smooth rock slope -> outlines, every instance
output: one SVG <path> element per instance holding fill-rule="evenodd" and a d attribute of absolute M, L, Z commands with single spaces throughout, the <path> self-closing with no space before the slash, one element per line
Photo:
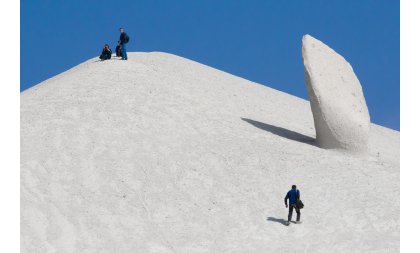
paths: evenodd
<path fill-rule="evenodd" d="M 129 53 L 129 61 L 111 60 L 103 62 L 92 59 L 21 93 L 21 252 L 318 252 L 399 252 L 399 133 L 373 124 L 370 130 L 368 156 L 355 157 L 342 152 L 323 149 L 314 145 L 315 131 L 309 102 L 189 60 L 165 53 Z M 282 225 L 288 214 L 282 200 L 291 184 L 297 184 L 306 207 L 302 211 L 302 224 Z"/>
<path fill-rule="evenodd" d="M 361 85 L 351 66 L 344 58 L 322 42 L 306 34 L 302 40 L 302 52 L 305 74 L 305 78 L 315 125 L 316 133 L 316 142 L 320 147 L 334 149 L 343 149 L 358 153 L 367 153 L 370 124 L 370 117 L 363 93 Z"/>

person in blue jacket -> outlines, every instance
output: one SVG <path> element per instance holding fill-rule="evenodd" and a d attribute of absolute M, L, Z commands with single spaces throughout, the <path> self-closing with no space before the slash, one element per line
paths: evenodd
<path fill-rule="evenodd" d="M 297 190 L 296 185 L 293 185 L 291 190 L 288 191 L 286 195 L 284 200 L 286 208 L 289 207 L 288 222 L 289 225 L 292 217 L 293 211 L 294 208 L 296 210 L 297 216 L 296 223 L 300 223 L 300 209 L 296 206 L 297 202 L 300 198 L 300 193 L 298 189 Z M 287 200 L 289 200 L 289 205 L 288 207 Z"/>

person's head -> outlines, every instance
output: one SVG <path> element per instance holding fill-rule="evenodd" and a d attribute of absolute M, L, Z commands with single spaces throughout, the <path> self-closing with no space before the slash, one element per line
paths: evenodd
<path fill-rule="evenodd" d="M 110 45 L 106 44 L 105 43 L 104 48 L 109 48 L 109 46 Z"/>
<path fill-rule="evenodd" d="M 292 185 L 292 189 L 296 189 L 296 185 Z"/>
<path fill-rule="evenodd" d="M 124 32 L 124 28 L 120 27 L 122 28 L 119 28 L 120 33 L 123 33 Z"/>

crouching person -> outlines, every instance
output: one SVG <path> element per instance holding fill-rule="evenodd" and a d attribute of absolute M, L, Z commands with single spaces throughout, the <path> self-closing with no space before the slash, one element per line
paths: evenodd
<path fill-rule="evenodd" d="M 115 53 L 116 51 L 116 56 L 119 57 L 123 56 L 122 55 L 121 53 L 122 47 L 121 41 L 118 41 L 118 45 L 117 45 L 116 49 Z"/>
<path fill-rule="evenodd" d="M 112 52 L 108 44 L 105 44 L 105 45 L 99 58 L 102 60 L 106 60 L 111 59 Z"/>

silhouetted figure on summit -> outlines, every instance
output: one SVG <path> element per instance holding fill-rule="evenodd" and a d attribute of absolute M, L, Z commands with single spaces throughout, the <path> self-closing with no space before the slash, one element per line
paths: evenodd
<path fill-rule="evenodd" d="M 124 28 L 120 28 L 120 33 L 121 49 L 121 60 L 127 60 L 127 56 L 126 45 L 129 41 L 129 36 L 124 32 Z"/>
<path fill-rule="evenodd" d="M 300 223 L 300 208 L 304 207 L 303 206 L 303 203 L 301 207 L 300 204 L 302 203 L 300 200 L 300 193 L 298 189 L 297 190 L 296 185 L 293 185 L 291 190 L 288 191 L 286 195 L 284 200 L 286 208 L 289 207 L 289 209 L 288 220 L 287 225 L 289 225 L 292 218 L 293 210 L 294 209 L 296 210 L 297 216 L 296 223 Z M 289 200 L 289 205 L 288 207 L 287 200 Z"/>
<path fill-rule="evenodd" d="M 112 52 L 111 49 L 110 49 L 108 44 L 105 44 L 105 45 L 99 58 L 102 60 L 106 60 L 111 59 Z"/>

